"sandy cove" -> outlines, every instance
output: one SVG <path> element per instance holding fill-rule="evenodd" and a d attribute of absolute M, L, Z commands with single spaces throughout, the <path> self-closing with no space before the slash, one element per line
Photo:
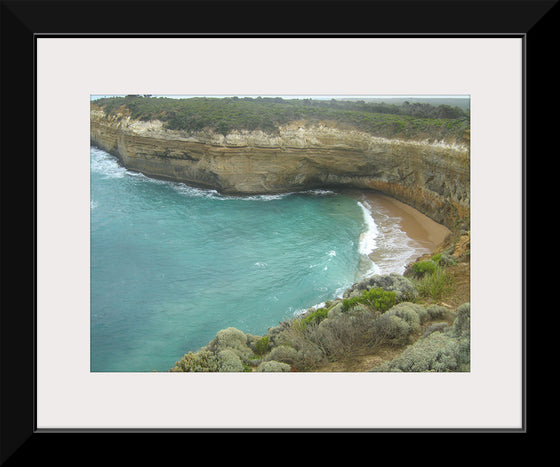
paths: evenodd
<path fill-rule="evenodd" d="M 410 206 L 393 198 L 378 192 L 370 191 L 356 191 L 352 190 L 344 193 L 360 201 L 367 209 L 377 211 L 394 218 L 399 218 L 402 229 L 408 237 L 414 240 L 433 253 L 444 241 L 451 232 L 448 228 L 436 222 L 427 216 Z"/>

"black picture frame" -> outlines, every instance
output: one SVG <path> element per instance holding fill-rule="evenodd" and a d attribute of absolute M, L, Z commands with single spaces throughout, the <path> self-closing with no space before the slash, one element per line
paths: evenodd
<path fill-rule="evenodd" d="M 529 285 L 527 274 L 530 263 L 528 259 L 528 188 L 534 189 L 528 178 L 524 179 L 523 213 L 524 309 L 524 421 L 522 430 L 482 430 L 468 429 L 446 430 L 332 430 L 98 430 L 38 431 L 36 427 L 35 347 L 36 279 L 36 211 L 35 132 L 35 64 L 36 40 L 40 37 L 221 37 L 228 36 L 261 37 L 265 36 L 284 37 L 521 37 L 524 42 L 524 150 L 524 174 L 529 173 L 533 163 L 527 156 L 539 143 L 543 134 L 554 134 L 552 123 L 538 107 L 547 90 L 553 89 L 554 76 L 547 60 L 548 53 L 557 45 L 558 9 L 557 1 L 390 1 L 222 2 L 124 1 L 105 2 L 87 1 L 1 1 L 2 118 L 1 156 L 2 190 L 2 295 L 0 360 L 1 384 L 0 460 L 7 465 L 19 465 L 36 458 L 56 460 L 62 446 L 79 440 L 89 447 L 101 441 L 100 435 L 115 433 L 136 435 L 118 439 L 123 452 L 142 442 L 136 438 L 147 434 L 248 433 L 314 433 L 373 434 L 449 432 L 454 433 L 534 433 L 537 429 L 528 415 L 527 366 L 527 313 Z M 79 434 L 92 434 L 96 441 L 85 441 Z M 62 459 L 70 460 L 68 453 L 62 453 Z M 185 23 L 184 18 L 197 18 Z"/>

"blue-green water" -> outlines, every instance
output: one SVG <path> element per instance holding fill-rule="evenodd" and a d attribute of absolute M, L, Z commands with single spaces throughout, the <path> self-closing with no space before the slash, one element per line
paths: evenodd
<path fill-rule="evenodd" d="M 364 207 L 353 198 L 326 191 L 264 196 L 225 197 L 212 190 L 202 190 L 179 183 L 154 180 L 119 166 L 115 158 L 92 146 L 91 151 L 91 371 L 166 371 L 189 350 L 197 350 L 213 339 L 219 330 L 232 326 L 248 333 L 264 335 L 268 328 L 313 306 L 335 297 L 366 273 L 374 271 L 376 267 L 363 253 L 374 248 L 378 231 L 372 218 L 364 214 Z"/>

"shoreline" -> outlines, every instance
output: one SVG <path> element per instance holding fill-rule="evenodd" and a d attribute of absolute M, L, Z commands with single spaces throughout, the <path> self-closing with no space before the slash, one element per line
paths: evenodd
<path fill-rule="evenodd" d="M 418 251 L 418 255 L 413 261 L 427 253 L 433 254 L 451 233 L 450 229 L 436 222 L 416 209 L 398 200 L 380 192 L 359 190 L 348 190 L 341 193 L 351 197 L 362 203 L 371 215 L 372 211 L 375 211 L 392 218 L 398 219 L 398 223 L 401 229 L 406 235 L 410 239 L 419 246 Z M 370 253 L 370 259 L 374 260 L 374 253 Z"/>
<path fill-rule="evenodd" d="M 223 192 L 214 186 L 198 184 L 194 182 L 185 182 L 176 180 L 172 178 L 149 175 L 137 171 L 148 178 L 176 183 L 203 190 L 214 191 L 222 196 L 228 197 L 275 196 L 279 196 L 299 193 L 329 191 L 351 197 L 362 203 L 370 213 L 374 210 L 390 217 L 399 219 L 399 223 L 403 231 L 409 238 L 418 243 L 425 249 L 432 253 L 440 246 L 451 232 L 447 227 L 438 223 L 426 215 L 409 205 L 379 191 L 356 188 L 345 188 L 339 189 L 326 187 L 304 190 L 284 191 L 265 193 L 245 193 Z M 126 167 L 118 157 L 111 154 L 116 160 L 119 165 L 129 171 L 136 171 Z M 110 154 L 99 146 L 91 142 L 90 145 Z"/>
<path fill-rule="evenodd" d="M 415 252 L 405 264 L 401 263 L 402 271 L 397 273 L 402 275 L 408 265 L 427 254 L 433 255 L 451 233 L 450 229 L 436 222 L 416 209 L 402 202 L 380 192 L 356 189 L 350 190 L 335 190 L 334 193 L 350 197 L 361 203 L 377 227 L 377 223 L 372 213 L 373 211 L 396 220 L 399 228 L 413 244 L 411 246 Z M 293 317 L 304 316 L 311 311 L 324 306 L 325 302 L 314 305 L 307 309 L 302 310 Z M 378 269 L 380 260 L 378 250 L 374 249 L 368 256 Z M 390 272 L 376 272 L 370 269 L 369 273 L 361 274 L 359 280 L 378 274 L 386 274 Z M 336 298 L 342 298 L 342 294 L 338 294 Z"/>

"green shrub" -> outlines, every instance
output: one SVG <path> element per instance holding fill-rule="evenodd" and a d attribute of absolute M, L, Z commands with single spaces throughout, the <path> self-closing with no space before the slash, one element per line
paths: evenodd
<path fill-rule="evenodd" d="M 269 348 L 269 343 L 270 339 L 268 335 L 261 338 L 255 342 L 255 353 L 260 356 L 261 356 L 267 353 Z"/>
<path fill-rule="evenodd" d="M 369 307 L 373 311 L 379 311 L 384 312 L 396 304 L 397 300 L 396 292 L 391 291 L 386 291 L 379 287 L 368 290 L 365 290 L 362 295 L 349 298 L 343 300 L 343 310 L 346 311 L 354 307 L 358 304 L 363 304 Z"/>
<path fill-rule="evenodd" d="M 424 260 L 426 261 L 421 261 L 414 263 L 413 268 L 414 275 L 421 278 L 427 275 L 433 274 L 436 270 L 437 265 L 434 261 L 430 260 Z"/>
<path fill-rule="evenodd" d="M 358 296 L 354 297 L 343 299 L 343 311 L 347 311 L 352 308 L 356 306 L 357 304 L 361 303 L 361 296 Z"/>
<path fill-rule="evenodd" d="M 395 292 L 391 291 L 386 291 L 380 288 L 376 288 L 365 291 L 362 295 L 362 302 L 371 308 L 372 310 L 384 312 L 396 304 L 397 300 Z"/>
<path fill-rule="evenodd" d="M 309 325 L 313 323 L 318 323 L 322 321 L 322 320 L 326 318 L 329 310 L 326 308 L 318 308 L 318 309 L 310 313 L 306 316 L 303 318 L 302 323 L 304 327 Z"/>

